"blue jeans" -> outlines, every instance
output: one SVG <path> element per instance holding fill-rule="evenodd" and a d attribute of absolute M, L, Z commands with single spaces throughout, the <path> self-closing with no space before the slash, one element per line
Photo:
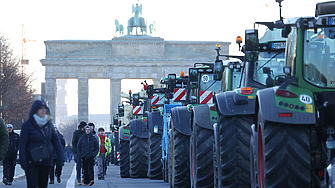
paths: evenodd
<path fill-rule="evenodd" d="M 69 163 L 72 159 L 72 153 L 68 153 L 66 157 L 66 159 Z"/>
<path fill-rule="evenodd" d="M 79 154 L 74 154 L 74 158 L 76 163 L 77 179 L 80 178 L 81 178 L 82 163 L 80 156 L 79 158 L 78 155 Z"/>

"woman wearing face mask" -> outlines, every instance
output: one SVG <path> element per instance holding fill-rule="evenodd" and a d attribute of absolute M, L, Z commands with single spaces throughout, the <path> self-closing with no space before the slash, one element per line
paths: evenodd
<path fill-rule="evenodd" d="M 50 169 L 53 164 L 52 157 L 53 147 L 60 161 L 64 161 L 64 152 L 62 148 L 61 143 L 52 123 L 50 115 L 49 110 L 45 102 L 40 100 L 36 100 L 33 104 L 30 111 L 29 115 L 29 119 L 22 124 L 19 144 L 19 148 L 20 152 L 19 154 L 21 167 L 25 170 L 26 179 L 28 188 L 46 188 L 48 185 L 48 177 Z M 44 144 L 45 144 L 49 155 L 49 159 L 42 162 L 33 162 L 30 152 L 30 150 Z"/>

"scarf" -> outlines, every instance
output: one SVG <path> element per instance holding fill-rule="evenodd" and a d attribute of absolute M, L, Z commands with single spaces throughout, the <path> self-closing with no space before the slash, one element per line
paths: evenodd
<path fill-rule="evenodd" d="M 42 118 L 35 114 L 33 116 L 36 121 L 37 125 L 40 127 L 44 126 L 48 121 L 48 115 L 46 115 L 43 117 Z"/>

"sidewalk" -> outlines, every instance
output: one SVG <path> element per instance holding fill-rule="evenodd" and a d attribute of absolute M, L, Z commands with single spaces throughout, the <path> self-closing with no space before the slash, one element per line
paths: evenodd
<path fill-rule="evenodd" d="M 25 176 L 25 172 L 24 171 L 18 163 L 15 168 L 15 172 L 14 179 L 15 180 L 22 178 L 26 177 Z M 2 185 L 3 177 L 3 167 L 4 166 L 0 165 L 0 182 Z"/>

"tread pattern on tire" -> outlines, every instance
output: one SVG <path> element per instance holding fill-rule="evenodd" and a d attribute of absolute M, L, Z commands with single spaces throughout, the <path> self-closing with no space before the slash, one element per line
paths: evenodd
<path fill-rule="evenodd" d="M 130 178 L 130 172 L 129 174 L 130 166 L 130 159 L 129 152 L 130 150 L 129 145 L 129 141 L 126 141 L 122 140 L 120 144 L 120 174 L 121 178 Z"/>
<path fill-rule="evenodd" d="M 232 187 L 250 187 L 250 139 L 252 132 L 251 133 L 252 116 L 224 116 L 220 113 L 220 125 L 219 129 L 220 137 L 220 145 L 221 167 L 221 186 Z"/>
<path fill-rule="evenodd" d="M 197 158 L 192 160 L 197 164 L 193 164 L 194 168 L 195 169 L 192 169 L 197 171 L 193 174 L 197 175 L 192 183 L 193 185 L 194 183 L 194 187 L 205 188 L 210 188 L 214 187 L 214 178 L 213 155 L 214 155 L 213 148 L 213 144 L 214 140 L 213 135 L 214 131 L 212 130 L 206 129 L 194 123 L 193 128 L 193 133 L 191 137 L 191 143 L 192 151 L 196 152 L 192 155 Z M 196 145 L 194 145 L 194 140 L 195 138 Z"/>
<path fill-rule="evenodd" d="M 161 141 L 162 137 L 161 135 L 158 135 L 154 133 L 149 132 L 149 156 L 148 175 L 149 179 L 152 179 L 159 180 L 163 178 L 162 173 L 162 168 L 163 166 L 161 161 L 162 155 Z"/>
<path fill-rule="evenodd" d="M 262 127 L 264 156 L 264 187 L 309 187 L 311 182 L 310 167 L 311 163 L 310 152 L 309 127 L 308 125 L 291 125 L 269 122 L 264 122 Z"/>
<path fill-rule="evenodd" d="M 173 141 L 174 147 L 173 145 L 174 153 L 174 159 L 173 176 L 173 180 L 172 181 L 174 185 L 174 187 L 179 188 L 186 187 L 190 187 L 190 163 L 189 159 L 190 159 L 189 155 L 190 145 L 190 136 L 182 134 L 177 130 L 172 128 L 173 132 L 173 136 L 174 142 Z"/>
<path fill-rule="evenodd" d="M 147 177 L 148 169 L 148 139 L 146 138 L 140 138 L 132 134 L 131 133 L 130 140 L 130 176 L 133 178 L 145 178 Z"/>

